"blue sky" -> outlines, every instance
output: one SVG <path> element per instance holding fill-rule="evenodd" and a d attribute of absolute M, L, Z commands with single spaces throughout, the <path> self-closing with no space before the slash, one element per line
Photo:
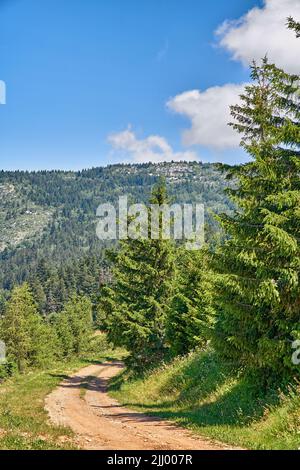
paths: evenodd
<path fill-rule="evenodd" d="M 250 79 L 247 64 L 239 57 L 231 60 L 237 53 L 230 41 L 233 25 L 230 31 L 222 32 L 223 45 L 214 33 L 226 19 L 237 19 L 256 6 L 263 8 L 263 0 L 216 0 L 209 2 L 195 0 L 0 0 L 0 79 L 5 81 L 7 90 L 6 104 L 0 106 L 0 168 L 5 169 L 78 169 L 123 161 L 143 161 L 142 152 L 163 155 L 192 159 L 194 155 L 206 161 L 243 161 L 245 157 L 235 144 L 215 145 L 201 134 L 206 116 L 191 115 L 189 104 L 203 102 L 214 93 L 200 94 L 209 88 L 219 86 L 222 97 L 225 84 L 241 84 Z M 194 127 L 189 135 L 188 131 L 194 119 Z M 194 90 L 194 95 L 184 95 Z"/>

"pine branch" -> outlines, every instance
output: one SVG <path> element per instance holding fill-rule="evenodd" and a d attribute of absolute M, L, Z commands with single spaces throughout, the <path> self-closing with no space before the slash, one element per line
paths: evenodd
<path fill-rule="evenodd" d="M 296 33 L 296 37 L 299 38 L 300 38 L 300 23 L 295 21 L 290 15 L 287 20 L 287 25 L 290 30 L 294 30 Z"/>

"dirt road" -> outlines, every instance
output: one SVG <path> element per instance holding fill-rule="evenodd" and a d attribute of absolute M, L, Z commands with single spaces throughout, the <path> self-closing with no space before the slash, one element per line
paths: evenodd
<path fill-rule="evenodd" d="M 107 385 L 110 378 L 118 373 L 123 366 L 121 362 L 108 362 L 97 365 L 93 365 L 86 367 L 64 380 L 46 399 L 45 407 L 49 414 L 50 420 L 55 424 L 71 427 L 76 436 L 75 440 L 78 446 L 83 449 L 114 450 L 140 450 L 144 449 L 157 450 L 180 450 L 207 449 L 211 450 L 230 449 L 230 447 L 212 442 L 204 438 L 192 435 L 190 432 L 162 419 L 147 416 L 138 412 L 126 408 L 107 395 Z"/>

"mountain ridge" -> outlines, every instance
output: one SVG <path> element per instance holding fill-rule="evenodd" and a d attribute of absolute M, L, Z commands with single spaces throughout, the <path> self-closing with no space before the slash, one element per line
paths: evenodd
<path fill-rule="evenodd" d="M 32 283 L 39 276 L 41 284 L 52 278 L 57 285 L 68 276 L 72 277 L 74 273 L 77 280 L 80 276 L 80 270 L 87 271 L 92 290 L 96 288 L 100 272 L 105 263 L 104 254 L 109 243 L 101 242 L 96 235 L 96 210 L 99 204 L 106 202 L 117 203 L 119 196 L 128 195 L 128 202 L 147 203 L 152 187 L 160 177 L 164 177 L 172 201 L 179 203 L 204 203 L 207 223 L 213 230 L 217 227 L 212 214 L 232 210 L 233 206 L 224 191 L 228 184 L 224 176 L 217 168 L 215 164 L 196 162 L 162 162 L 164 163 L 119 164 L 76 171 L 52 170 L 30 171 L 0 171 L 0 289 L 7 292 L 15 285 L 27 281 Z M 89 284 L 82 280 L 74 282 L 67 281 L 67 289 L 82 290 L 82 284 Z M 49 284 L 48 298 L 53 289 Z"/>

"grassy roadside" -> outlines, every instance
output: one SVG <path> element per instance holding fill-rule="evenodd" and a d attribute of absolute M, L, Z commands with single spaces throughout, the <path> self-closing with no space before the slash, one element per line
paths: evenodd
<path fill-rule="evenodd" d="M 11 378 L 0 385 L 0 449 L 11 450 L 66 449 L 70 449 L 74 448 L 72 437 L 72 431 L 64 427 L 60 427 L 49 425 L 48 416 L 44 408 L 44 400 L 47 394 L 51 392 L 63 379 L 67 375 L 79 369 L 92 363 L 96 360 L 100 362 L 110 359 L 117 359 L 119 356 L 118 352 L 108 351 L 99 354 L 99 356 L 91 355 L 86 357 L 70 359 L 68 362 L 61 362 L 46 370 L 37 370 L 31 371 L 23 375 L 18 375 Z"/>
<path fill-rule="evenodd" d="M 174 421 L 202 435 L 240 447 L 252 449 L 298 449 L 300 445 L 300 399 L 299 390 L 290 391 L 288 395 L 284 395 L 276 390 L 269 390 L 266 394 L 259 390 L 248 380 L 238 373 L 220 362 L 213 353 L 195 353 L 185 358 L 175 359 L 172 363 L 153 371 L 144 377 L 127 379 L 125 372 L 113 380 L 110 387 L 110 394 L 124 405 L 155 416 L 160 416 Z"/>

